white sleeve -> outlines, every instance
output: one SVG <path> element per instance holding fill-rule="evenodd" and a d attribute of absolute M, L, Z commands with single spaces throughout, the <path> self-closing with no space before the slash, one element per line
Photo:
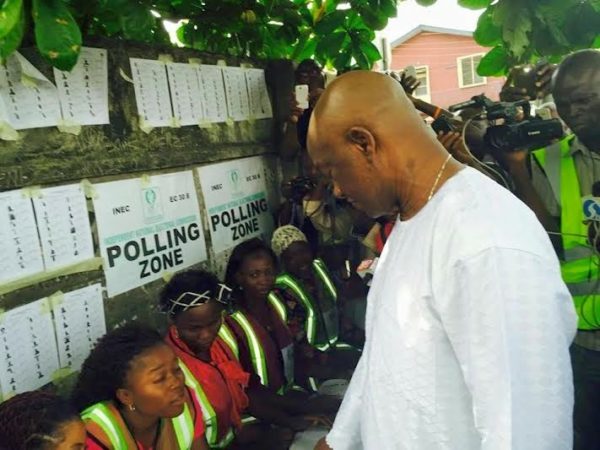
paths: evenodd
<path fill-rule="evenodd" d="M 357 450 L 362 449 L 361 432 L 361 422 L 362 398 L 364 394 L 366 375 L 366 365 L 367 355 L 363 353 L 357 365 L 347 390 L 344 396 L 343 401 L 332 428 L 326 438 L 327 444 L 334 450 Z"/>
<path fill-rule="evenodd" d="M 573 387 L 569 348 L 575 333 L 577 320 L 571 297 L 561 279 L 558 263 L 524 251 L 502 248 L 490 248 L 448 269 L 439 281 L 445 281 L 434 289 L 435 302 L 443 326 L 459 361 L 467 387 L 471 393 L 475 426 L 481 437 L 481 450 L 561 450 L 572 447 L 572 434 Z"/>

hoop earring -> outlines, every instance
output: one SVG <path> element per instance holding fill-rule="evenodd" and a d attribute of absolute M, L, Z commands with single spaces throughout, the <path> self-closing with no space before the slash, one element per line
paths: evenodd
<path fill-rule="evenodd" d="M 129 410 L 131 411 L 135 411 L 136 409 L 135 405 L 134 404 L 130 404 L 129 406 Z"/>

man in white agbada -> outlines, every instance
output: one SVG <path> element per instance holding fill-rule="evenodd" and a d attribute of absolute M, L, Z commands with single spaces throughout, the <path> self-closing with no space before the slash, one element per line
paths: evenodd
<path fill-rule="evenodd" d="M 566 450 L 572 447 L 573 386 L 568 349 L 576 331 L 576 317 L 571 298 L 561 278 L 559 265 L 549 239 L 532 212 L 508 191 L 476 171 L 453 160 L 426 127 L 397 82 L 381 74 L 356 71 L 342 76 L 329 86 L 314 111 L 309 130 L 308 151 L 318 169 L 333 180 L 336 195 L 342 196 L 373 217 L 396 212 L 400 216 L 380 259 L 368 299 L 365 348 L 331 432 L 317 445 L 316 449 L 421 450 Z"/>

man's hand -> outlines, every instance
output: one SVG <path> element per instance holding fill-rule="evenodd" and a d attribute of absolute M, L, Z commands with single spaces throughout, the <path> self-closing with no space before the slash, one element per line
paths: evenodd
<path fill-rule="evenodd" d="M 304 110 L 300 108 L 297 102 L 294 94 L 291 94 L 289 104 L 289 110 L 290 112 L 287 119 L 288 122 L 295 124 L 298 122 L 300 116 L 303 114 Z"/>
<path fill-rule="evenodd" d="M 541 99 L 551 93 L 551 82 L 553 74 L 558 65 L 546 63 L 535 67 L 536 72 L 536 80 L 535 84 L 536 88 L 536 98 Z M 513 82 L 512 75 L 510 73 L 500 93 L 500 97 L 501 101 L 509 102 L 513 102 L 521 100 L 536 100 L 528 95 L 526 89 L 512 85 Z"/>
<path fill-rule="evenodd" d="M 327 443 L 325 437 L 320 440 L 319 441 L 315 447 L 314 450 L 333 450 Z"/>
<path fill-rule="evenodd" d="M 494 157 L 502 167 L 512 175 L 523 174 L 527 169 L 527 160 L 529 153 L 527 150 L 516 150 L 514 151 L 494 151 L 493 154 Z"/>
<path fill-rule="evenodd" d="M 465 146 L 460 132 L 451 132 L 447 133 L 441 132 L 437 134 L 437 139 L 456 160 L 464 164 L 468 164 L 473 161 L 473 157 L 470 153 Z"/>

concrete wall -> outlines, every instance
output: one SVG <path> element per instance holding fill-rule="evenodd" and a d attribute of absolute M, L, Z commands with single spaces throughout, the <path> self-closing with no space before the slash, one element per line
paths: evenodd
<path fill-rule="evenodd" d="M 133 84 L 122 78 L 120 71 L 130 74 L 129 57 L 157 59 L 160 54 L 170 54 L 175 62 L 187 62 L 189 58 L 201 58 L 203 63 L 212 64 L 223 58 L 186 49 L 167 48 L 105 40 L 94 40 L 84 43 L 89 46 L 108 48 L 110 125 L 84 127 L 78 136 L 62 133 L 55 128 L 34 129 L 20 132 L 22 138 L 15 142 L 0 141 L 0 192 L 35 185 L 49 186 L 78 182 L 86 177 L 91 183 L 133 177 L 137 175 L 165 173 L 183 170 L 213 162 L 257 155 L 267 155 L 272 166 L 269 195 L 273 207 L 278 204 L 279 166 L 274 144 L 279 126 L 276 119 L 239 122 L 232 125 L 214 124 L 209 130 L 196 127 L 170 128 L 158 128 L 147 134 L 139 130 Z M 105 301 L 105 310 L 108 329 L 134 318 L 163 327 L 165 318 L 154 311 L 157 294 L 165 282 L 160 280 Z M 66 292 L 94 283 L 104 282 L 101 269 L 53 279 L 0 296 L 0 308 L 7 310 L 52 294 L 59 290 Z M 273 99 L 275 117 L 280 117 L 288 99 L 280 91 L 290 89 L 292 81 L 292 65 L 285 61 L 270 62 L 267 79 Z M 228 255 L 224 254 L 216 255 L 212 252 L 206 217 L 203 217 L 209 258 L 203 266 L 222 275 Z M 23 49 L 21 53 L 50 79 L 54 79 L 51 68 L 43 62 L 34 49 Z M 90 213 L 97 255 L 97 236 L 93 215 Z M 252 61 L 254 67 L 266 67 L 266 62 Z M 228 65 L 239 65 L 241 61 L 227 58 Z M 200 210 L 203 211 L 202 197 L 199 192 Z"/>
<path fill-rule="evenodd" d="M 444 107 L 467 100 L 473 96 L 484 93 L 493 100 L 498 100 L 498 95 L 504 82 L 503 78 L 487 78 L 487 84 L 466 88 L 459 88 L 457 58 L 475 54 L 485 53 L 490 49 L 482 47 L 475 42 L 472 37 L 432 32 L 422 32 L 392 49 L 392 59 L 391 66 L 392 70 L 400 70 L 409 65 L 417 66 L 428 66 L 431 98 L 431 103 Z"/>

